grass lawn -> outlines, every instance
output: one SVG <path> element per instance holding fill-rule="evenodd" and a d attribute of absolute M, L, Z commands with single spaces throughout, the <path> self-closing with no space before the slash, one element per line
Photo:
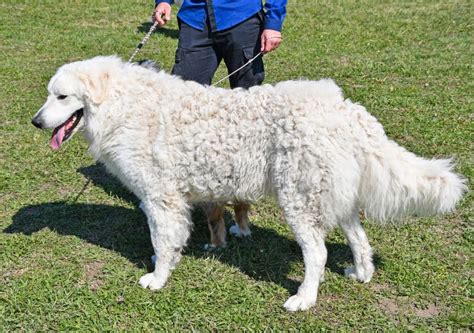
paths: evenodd
<path fill-rule="evenodd" d="M 56 153 L 49 148 L 49 132 L 36 130 L 29 121 L 45 100 L 47 81 L 61 64 L 98 55 L 117 54 L 127 59 L 146 32 L 152 0 L 115 2 L 79 1 L 3 1 L 0 5 L 0 127 L 0 331 L 115 330 L 138 331 L 167 330 L 227 331 L 300 330 L 425 330 L 470 329 L 473 324 L 473 215 L 472 194 L 467 195 L 455 212 L 441 217 L 409 219 L 403 225 L 382 227 L 363 221 L 375 253 L 376 272 L 370 284 L 361 284 L 344 278 L 343 269 L 351 264 L 351 253 L 340 232 L 335 230 L 327 240 L 329 255 L 326 271 L 326 282 L 321 285 L 317 306 L 306 312 L 288 313 L 281 306 L 303 279 L 302 253 L 275 205 L 269 201 L 257 202 L 252 211 L 253 237 L 248 240 L 230 239 L 226 249 L 213 253 L 206 253 L 201 247 L 209 240 L 203 214 L 198 209 L 193 216 L 195 227 L 184 257 L 164 289 L 158 292 L 141 289 L 136 282 L 150 267 L 152 248 L 144 215 L 137 207 L 137 199 L 88 156 L 85 142 L 78 136 Z M 302 1 L 290 0 L 282 47 L 265 58 L 268 83 L 295 78 L 334 78 L 350 99 L 361 103 L 382 122 L 389 136 L 413 152 L 426 157 L 456 157 L 458 171 L 473 181 L 473 102 L 472 1 Z M 138 57 L 158 60 L 167 71 L 171 68 L 177 43 L 177 24 L 174 18 L 169 26 L 156 32 Z M 221 66 L 215 78 L 225 76 Z"/>

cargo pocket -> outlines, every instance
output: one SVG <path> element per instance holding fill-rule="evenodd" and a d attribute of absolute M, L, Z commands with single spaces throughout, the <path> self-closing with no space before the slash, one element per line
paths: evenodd
<path fill-rule="evenodd" d="M 264 68 L 263 61 L 261 56 L 258 56 L 253 62 L 242 69 L 239 78 L 238 86 L 246 88 L 256 85 L 260 85 L 264 79 Z M 260 50 L 255 46 L 251 46 L 249 47 L 245 47 L 242 49 L 244 58 L 245 59 L 244 63 L 246 63 L 256 56 Z"/>
<path fill-rule="evenodd" d="M 250 47 L 245 47 L 241 50 L 243 50 L 244 57 L 246 60 L 246 62 L 253 58 L 258 52 L 256 51 L 256 47 L 254 46 L 248 46 Z"/>

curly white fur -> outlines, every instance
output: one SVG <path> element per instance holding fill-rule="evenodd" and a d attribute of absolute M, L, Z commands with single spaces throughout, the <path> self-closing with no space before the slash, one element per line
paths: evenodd
<path fill-rule="evenodd" d="M 62 89 L 74 94 L 84 102 L 84 116 L 81 122 L 81 130 L 89 143 L 92 155 L 100 161 L 141 199 L 147 216 L 157 261 L 156 270 L 140 279 L 141 286 L 156 289 L 163 287 L 190 234 L 189 204 L 200 201 L 254 201 L 266 195 L 274 196 L 303 251 L 306 275 L 297 293 L 284 304 L 288 311 L 304 310 L 315 304 L 319 282 L 323 275 L 327 253 L 324 243 L 325 233 L 338 225 L 342 227 L 354 255 L 354 267 L 346 270 L 348 276 L 367 283 L 373 275 L 372 251 L 358 217 L 358 209 L 363 209 L 372 218 L 383 221 L 409 214 L 431 214 L 447 212 L 453 208 L 465 189 L 464 180 L 452 171 L 452 162 L 448 160 L 425 160 L 405 150 L 386 137 L 382 125 L 361 106 L 343 98 L 340 88 L 332 80 L 282 82 L 275 86 L 265 85 L 244 90 L 229 90 L 199 85 L 162 72 L 157 73 L 122 61 L 115 57 L 98 57 L 62 66 L 51 82 L 50 93 L 60 94 Z M 37 117 L 43 119 L 50 118 L 46 104 Z M 77 77 L 66 82 L 60 77 Z"/>

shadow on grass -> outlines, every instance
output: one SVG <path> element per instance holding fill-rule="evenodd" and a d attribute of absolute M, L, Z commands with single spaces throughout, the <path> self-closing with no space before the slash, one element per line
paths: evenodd
<path fill-rule="evenodd" d="M 128 202 L 132 203 L 138 207 L 139 201 L 137 197 L 120 183 L 116 178 L 112 176 L 108 173 L 103 165 L 99 164 L 96 164 L 85 167 L 82 167 L 76 170 L 80 173 L 85 177 L 92 182 L 92 184 L 102 188 L 103 190 L 111 196 L 116 197 Z"/>
<path fill-rule="evenodd" d="M 145 216 L 139 209 L 129 209 L 106 205 L 63 202 L 27 206 L 21 209 L 14 215 L 12 224 L 3 231 L 7 233 L 19 233 L 30 235 L 46 227 L 62 235 L 73 235 L 93 244 L 118 252 L 140 268 L 146 266 L 150 270 L 150 256 L 153 252 Z M 200 258 L 213 256 L 225 264 L 236 267 L 254 279 L 274 282 L 294 293 L 300 282 L 286 278 L 292 263 L 302 263 L 302 257 L 299 245 L 293 240 L 281 235 L 270 229 L 252 226 L 252 237 L 248 239 L 228 238 L 228 246 L 224 249 L 211 253 L 203 251 L 203 245 L 209 241 L 208 231 L 204 213 L 200 208 L 193 210 L 194 231 L 183 254 Z M 93 165 L 78 170 L 94 183 L 113 195 L 137 204 L 138 200 L 115 179 L 107 174 L 101 165 Z M 327 268 L 341 275 L 351 260 L 351 251 L 346 244 L 327 242 L 328 254 Z M 226 215 L 227 223 L 230 223 L 229 213 Z M 304 272 L 302 271 L 297 275 L 302 277 Z M 376 256 L 375 263 L 379 261 Z"/>
<path fill-rule="evenodd" d="M 174 39 L 178 39 L 179 35 L 179 30 L 175 29 L 163 28 L 158 27 L 155 31 L 155 33 L 160 34 L 162 34 L 166 36 Z M 143 33 L 147 33 L 153 24 L 150 22 L 144 22 L 139 26 L 137 27 L 137 31 Z"/>

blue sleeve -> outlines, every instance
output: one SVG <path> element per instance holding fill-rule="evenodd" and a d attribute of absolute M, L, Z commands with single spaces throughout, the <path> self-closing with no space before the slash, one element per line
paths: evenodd
<path fill-rule="evenodd" d="M 265 11 L 265 18 L 264 29 L 270 29 L 274 30 L 281 31 L 284 19 L 286 15 L 286 8 L 287 0 L 267 0 L 264 5 Z"/>
<path fill-rule="evenodd" d="M 174 3 L 174 1 L 172 0 L 155 0 L 155 5 L 156 7 L 159 3 L 163 3 L 164 2 L 170 4 L 170 5 Z"/>

